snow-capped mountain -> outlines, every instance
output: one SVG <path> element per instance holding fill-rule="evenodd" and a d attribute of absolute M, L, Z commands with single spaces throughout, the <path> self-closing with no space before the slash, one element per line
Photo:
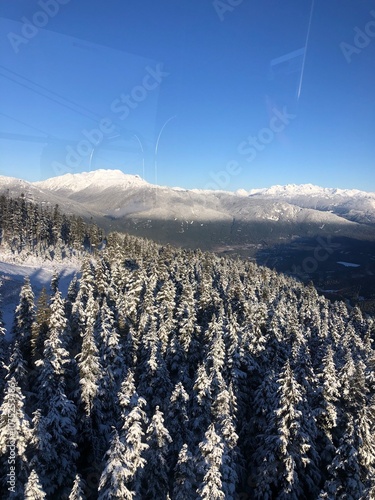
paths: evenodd
<path fill-rule="evenodd" d="M 151 185 L 136 175 L 128 175 L 118 170 L 102 170 L 65 175 L 32 184 L 44 191 L 55 194 L 84 205 L 88 209 L 114 218 L 127 217 L 166 219 L 198 220 L 203 221 L 212 220 L 216 221 L 237 219 L 270 221 L 332 223 L 342 225 L 350 221 L 365 223 L 375 222 L 375 193 L 368 193 L 357 190 L 344 190 L 323 188 L 309 184 L 301 185 L 274 186 L 270 188 L 246 191 L 242 190 L 235 193 L 222 191 L 189 190 Z"/>
<path fill-rule="evenodd" d="M 173 232 L 183 233 L 189 230 L 192 235 L 192 224 L 197 223 L 205 228 L 210 224 L 215 224 L 215 239 L 218 233 L 227 234 L 222 240 L 228 241 L 247 234 L 251 241 L 258 241 L 260 232 L 263 239 L 291 238 L 297 235 L 329 234 L 370 239 L 375 238 L 374 229 L 370 224 L 375 223 L 375 194 L 352 190 L 327 189 L 311 185 L 288 185 L 248 191 L 242 190 L 235 192 L 198 190 L 190 190 L 152 185 L 136 175 L 125 174 L 119 170 L 101 170 L 65 175 L 38 182 L 30 183 L 16 179 L 0 177 L 0 192 L 9 190 L 11 195 L 18 195 L 22 192 L 35 201 L 42 201 L 59 205 L 66 212 L 94 218 L 99 224 L 103 222 L 117 229 L 133 230 L 136 224 L 138 233 L 143 223 L 143 235 L 150 236 L 151 227 L 155 231 L 157 221 L 169 224 L 169 229 L 173 226 Z"/>
<path fill-rule="evenodd" d="M 324 188 L 310 184 L 298 185 L 293 184 L 282 186 L 278 185 L 263 189 L 254 189 L 245 193 L 255 199 L 261 199 L 284 200 L 291 204 L 306 208 L 310 208 L 322 211 L 330 211 L 349 220 L 365 223 L 375 223 L 375 193 L 362 191 L 355 189 Z"/>
<path fill-rule="evenodd" d="M 82 204 L 66 198 L 62 193 L 60 194 L 52 189 L 45 189 L 37 185 L 40 183 L 33 183 L 12 177 L 0 176 L 0 194 L 6 194 L 12 197 L 17 197 L 24 195 L 27 200 L 39 203 L 45 203 L 51 205 L 58 205 L 63 208 L 65 212 L 83 216 L 84 217 L 101 217 L 100 213 L 94 209 L 93 210 L 89 210 Z"/>
<path fill-rule="evenodd" d="M 114 170 L 98 169 L 98 170 L 76 174 L 69 173 L 58 177 L 54 177 L 43 181 L 33 183 L 33 185 L 47 190 L 61 192 L 61 191 L 78 192 L 91 188 L 97 190 L 98 186 L 102 190 L 111 188 L 132 189 L 148 186 L 147 182 L 137 175 L 128 175 L 119 170 Z"/>
<path fill-rule="evenodd" d="M 325 196 L 330 197 L 338 195 L 344 197 L 369 197 L 375 199 L 375 193 L 366 192 L 355 189 L 324 188 L 311 184 L 289 184 L 285 185 L 274 185 L 269 188 L 253 189 L 246 192 L 251 195 L 261 194 L 267 196 L 283 196 L 287 197 L 298 196 Z"/>

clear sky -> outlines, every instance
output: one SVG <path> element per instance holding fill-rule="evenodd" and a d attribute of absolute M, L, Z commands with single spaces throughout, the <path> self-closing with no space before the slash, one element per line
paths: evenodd
<path fill-rule="evenodd" d="M 314 5 L 308 0 L 2 0 L 0 4 L 0 174 L 38 180 L 69 172 L 74 173 L 101 168 L 118 168 L 126 173 L 139 174 L 150 182 L 188 188 L 248 189 L 288 183 L 311 183 L 327 187 L 354 188 L 375 192 L 375 3 L 369 0 L 315 0 Z"/>

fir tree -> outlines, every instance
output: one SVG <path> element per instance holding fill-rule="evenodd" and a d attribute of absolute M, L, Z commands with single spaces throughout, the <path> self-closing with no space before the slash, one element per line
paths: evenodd
<path fill-rule="evenodd" d="M 169 465 L 167 461 L 169 453 L 169 446 L 172 441 L 170 434 L 164 425 L 164 418 L 162 413 L 157 406 L 155 412 L 146 433 L 146 444 L 149 446 L 145 453 L 145 457 L 146 463 L 144 471 L 144 480 L 143 491 L 144 491 L 143 498 L 158 500 L 167 499 L 169 490 Z"/>
<path fill-rule="evenodd" d="M 79 453 L 77 449 L 76 436 L 77 433 L 75 424 L 76 416 L 76 409 L 74 403 L 67 398 L 60 386 L 53 395 L 47 412 L 44 416 L 38 409 L 34 414 L 33 446 L 35 450 L 35 455 L 40 467 L 39 475 L 45 492 L 49 495 L 63 494 L 64 495 L 68 494 L 70 486 L 73 482 L 76 472 L 76 463 Z"/>
<path fill-rule="evenodd" d="M 220 471 L 222 463 L 223 454 L 224 450 L 224 446 L 220 437 L 216 432 L 214 424 L 210 424 L 203 441 L 198 445 L 202 456 L 201 468 L 203 475 L 203 479 L 197 491 L 201 498 L 207 500 L 215 499 L 220 500 L 224 500 L 225 496 L 222 485 L 222 476 Z"/>
<path fill-rule="evenodd" d="M 43 358 L 44 343 L 48 333 L 50 312 L 49 305 L 49 298 L 46 291 L 44 286 L 38 299 L 36 312 L 35 319 L 32 330 L 31 346 L 32 350 L 32 360 L 34 366 L 35 362 Z"/>
<path fill-rule="evenodd" d="M 191 442 L 192 438 L 189 426 L 189 420 L 188 409 L 189 397 L 182 383 L 180 381 L 175 387 L 172 393 L 166 420 L 168 429 L 172 440 L 169 450 L 170 459 L 169 460 L 172 469 L 174 469 L 178 455 L 184 443 Z"/>
<path fill-rule="evenodd" d="M 187 444 L 184 444 L 179 453 L 177 462 L 174 470 L 173 485 L 173 492 L 172 496 L 173 500 L 183 500 L 196 498 L 196 491 L 197 487 L 196 482 L 196 471 L 194 467 L 194 462 L 192 454 L 189 450 Z"/>
<path fill-rule="evenodd" d="M 0 454 L 4 458 L 0 464 L 0 478 L 4 491 L 8 491 L 7 476 L 10 464 L 15 467 L 17 477 L 14 486 L 15 498 L 22 498 L 24 493 L 23 489 L 28 477 L 28 467 L 27 452 L 31 438 L 30 421 L 24 409 L 25 398 L 15 378 L 11 377 L 6 383 L 3 402 L 0 408 Z"/>
<path fill-rule="evenodd" d="M 4 393 L 3 392 L 4 386 L 4 381 L 6 373 L 5 367 L 6 357 L 6 349 L 5 340 L 6 330 L 4 325 L 2 312 L 1 308 L 0 309 L 0 394 Z M 0 307 L 1 307 L 1 295 L 0 297 Z M 0 289 L 1 287 L 1 279 L 0 281 Z"/>
<path fill-rule="evenodd" d="M 124 499 L 131 499 L 140 494 L 142 471 L 146 462 L 142 455 L 148 446 L 144 441 L 144 433 L 143 426 L 146 421 L 146 416 L 143 408 L 146 403 L 142 398 L 134 398 L 132 409 L 128 414 L 126 410 L 122 416 L 122 427 L 119 434 L 115 429 L 111 442 L 109 450 L 107 451 L 105 465 L 100 479 L 99 488 L 99 499 L 115 498 Z"/>
<path fill-rule="evenodd" d="M 324 486 L 324 488 L 321 492 L 321 498 L 333 498 L 353 500 L 362 499 L 365 491 L 365 485 L 363 481 L 362 469 L 359 462 L 358 451 L 358 444 L 357 440 L 358 436 L 352 416 L 348 416 L 348 420 L 344 434 L 340 440 L 340 443 L 335 456 L 328 468 L 329 477 Z"/>
<path fill-rule="evenodd" d="M 99 352 L 94 334 L 94 328 L 96 312 L 96 304 L 92 295 L 90 295 L 88 299 L 87 306 L 85 313 L 86 317 L 86 322 L 83 334 L 82 347 L 81 352 L 77 355 L 78 365 L 80 376 L 81 398 L 86 416 L 90 416 L 93 409 L 94 398 L 95 398 L 98 392 L 99 384 L 99 379 L 101 372 L 101 368 L 99 356 Z"/>
<path fill-rule="evenodd" d="M 46 495 L 43 489 L 38 476 L 34 468 L 31 472 L 29 478 L 25 486 L 24 495 L 25 500 L 42 500 L 46 498 Z"/>
<path fill-rule="evenodd" d="M 12 332 L 14 337 L 14 341 L 18 343 L 23 359 L 28 359 L 31 348 L 32 329 L 35 318 L 35 311 L 34 296 L 29 277 L 25 277 L 24 283 L 21 289 L 19 297 L 19 303 L 15 311 L 14 322 Z"/>
<path fill-rule="evenodd" d="M 82 478 L 80 474 L 76 474 L 73 485 L 72 489 L 69 495 L 69 500 L 85 500 L 86 498 L 85 493 L 84 495 L 85 487 L 85 483 Z"/>

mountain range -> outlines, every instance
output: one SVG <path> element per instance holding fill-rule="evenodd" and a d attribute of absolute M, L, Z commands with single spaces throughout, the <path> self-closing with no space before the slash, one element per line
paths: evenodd
<path fill-rule="evenodd" d="M 233 254 L 299 277 L 306 282 L 311 280 L 323 290 L 339 291 L 339 298 L 373 297 L 375 268 L 375 193 L 361 191 L 319 187 L 310 184 L 278 186 L 262 189 L 227 191 L 174 188 L 150 184 L 138 176 L 125 174 L 119 170 L 102 170 L 66 175 L 36 182 L 0 176 L 0 193 L 15 197 L 23 194 L 28 200 L 53 206 L 57 204 L 64 213 L 79 215 L 88 220 L 92 220 L 108 232 L 114 230 L 152 239 L 163 244 L 170 244 L 193 249 L 198 248 L 224 254 Z"/>
<path fill-rule="evenodd" d="M 228 222 L 268 224 L 277 223 L 289 226 L 294 224 L 307 226 L 318 233 L 327 226 L 336 233 L 355 235 L 362 237 L 372 232 L 375 221 L 375 194 L 356 190 L 347 190 L 323 188 L 309 184 L 300 185 L 275 186 L 265 189 L 239 190 L 235 192 L 176 188 L 166 187 L 150 184 L 136 175 L 128 175 L 119 170 L 101 170 L 75 174 L 67 174 L 38 182 L 29 182 L 0 175 L 0 193 L 8 190 L 13 195 L 24 194 L 35 201 L 59 204 L 64 211 L 81 215 L 85 217 L 97 217 L 119 222 L 154 220 L 161 221 L 178 221 L 186 224 Z"/>

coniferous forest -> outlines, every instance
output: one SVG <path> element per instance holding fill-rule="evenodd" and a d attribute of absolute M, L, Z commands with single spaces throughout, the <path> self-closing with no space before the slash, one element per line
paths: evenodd
<path fill-rule="evenodd" d="M 177 249 L 126 235 L 110 234 L 101 250 L 86 254 L 79 275 L 71 281 L 66 297 L 60 292 L 58 274 L 53 277 L 50 288 L 36 298 L 29 280 L 25 279 L 14 315 L 10 345 L 5 340 L 5 330 L 0 318 L 0 455 L 1 498 L 52 499 L 153 499 L 157 500 L 224 499 L 336 499 L 355 500 L 375 498 L 375 325 L 373 319 L 341 302 L 331 303 L 310 286 L 247 261 L 219 257 L 214 254 Z M 57 245 L 63 228 L 72 228 L 72 220 L 62 215 L 42 213 L 53 242 L 37 238 L 36 247 Z M 33 244 L 27 234 L 20 244 L 15 225 L 1 228 L 8 245 Z M 69 234 L 80 246 L 87 233 L 73 230 Z"/>

